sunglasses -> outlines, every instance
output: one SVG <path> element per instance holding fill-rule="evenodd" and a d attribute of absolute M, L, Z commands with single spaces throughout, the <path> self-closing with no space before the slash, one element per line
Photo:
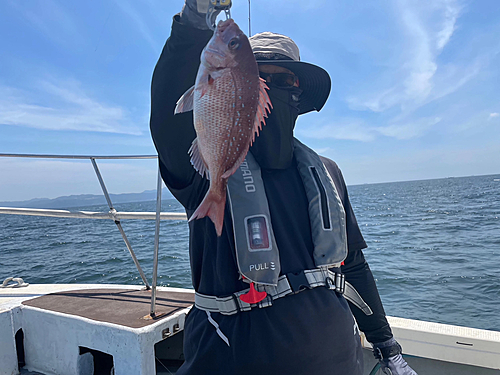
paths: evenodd
<path fill-rule="evenodd" d="M 264 79 L 266 82 L 271 84 L 279 88 L 286 88 L 299 87 L 299 80 L 297 76 L 293 74 L 285 73 L 266 73 L 259 70 L 260 77 Z"/>

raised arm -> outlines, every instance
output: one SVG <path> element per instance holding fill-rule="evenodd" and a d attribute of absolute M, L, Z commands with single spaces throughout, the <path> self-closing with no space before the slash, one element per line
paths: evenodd
<path fill-rule="evenodd" d="M 195 28 L 190 20 L 197 19 L 198 14 L 188 11 L 185 6 L 182 14 L 175 15 L 173 20 L 171 34 L 164 47 L 153 73 L 151 92 L 151 107 L 150 128 L 153 140 L 159 155 L 162 176 L 168 187 L 174 190 L 179 190 L 183 189 L 192 183 L 196 173 L 190 162 L 188 150 L 195 136 L 192 118 L 192 112 L 174 115 L 175 104 L 185 91 L 194 85 L 202 50 L 212 35 L 212 31 L 207 28 L 203 29 Z M 201 21 L 204 17 L 198 17 Z"/>

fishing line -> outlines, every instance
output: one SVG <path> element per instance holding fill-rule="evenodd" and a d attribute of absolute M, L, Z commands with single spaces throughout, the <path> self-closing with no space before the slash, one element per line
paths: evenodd
<path fill-rule="evenodd" d="M 252 34 L 251 33 L 251 0 L 248 0 L 248 36 L 249 38 Z"/>

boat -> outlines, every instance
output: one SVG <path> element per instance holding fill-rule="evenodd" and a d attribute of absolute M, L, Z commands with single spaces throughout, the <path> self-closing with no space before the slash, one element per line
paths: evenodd
<path fill-rule="evenodd" d="M 194 302 L 194 290 L 156 286 L 158 261 L 160 220 L 186 220 L 186 214 L 161 212 L 161 178 L 158 172 L 156 212 L 145 213 L 117 212 L 114 208 L 95 160 L 109 158 L 156 158 L 156 155 L 107 157 L 101 156 L 34 155 L 0 154 L 0 157 L 60 158 L 87 159 L 91 161 L 109 207 L 109 212 L 74 211 L 0 207 L 0 214 L 114 220 L 145 285 L 87 284 L 29 284 L 29 278 L 24 279 L 8 276 L 0 287 L 0 375 L 90 375 L 94 374 L 117 375 L 154 375 L 175 374 L 183 361 L 183 332 L 185 319 Z M 394 335 L 403 347 L 406 360 L 420 375 L 500 375 L 500 332 L 388 316 Z M 156 220 L 153 273 L 151 285 L 141 267 L 119 222 L 131 219 Z M 366 375 L 382 373 L 371 351 L 371 346 L 362 335 Z"/>

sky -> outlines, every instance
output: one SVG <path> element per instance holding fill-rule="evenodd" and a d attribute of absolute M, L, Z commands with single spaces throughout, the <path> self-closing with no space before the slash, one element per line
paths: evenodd
<path fill-rule="evenodd" d="M 294 132 L 299 139 L 320 153 L 335 160 L 340 167 L 348 185 L 500 173 L 500 1 L 420 0 L 349 1 L 323 0 L 252 0 L 251 5 L 251 32 L 272 31 L 290 36 L 300 48 L 302 60 L 321 66 L 330 73 L 333 88 L 323 110 L 300 116 Z M 79 1 L 51 0 L 1 0 L 0 8 L 0 153 L 95 155 L 150 155 L 156 153 L 149 132 L 150 86 L 152 71 L 170 31 L 172 16 L 182 8 L 183 0 L 97 0 Z M 89 161 L 0 158 L 0 201 L 48 198 L 73 194 L 100 194 L 100 187 Z M 156 188 L 157 164 L 155 160 L 98 162 L 110 193 L 138 192 Z M 248 35 L 248 0 L 233 0 L 232 17 Z"/>

